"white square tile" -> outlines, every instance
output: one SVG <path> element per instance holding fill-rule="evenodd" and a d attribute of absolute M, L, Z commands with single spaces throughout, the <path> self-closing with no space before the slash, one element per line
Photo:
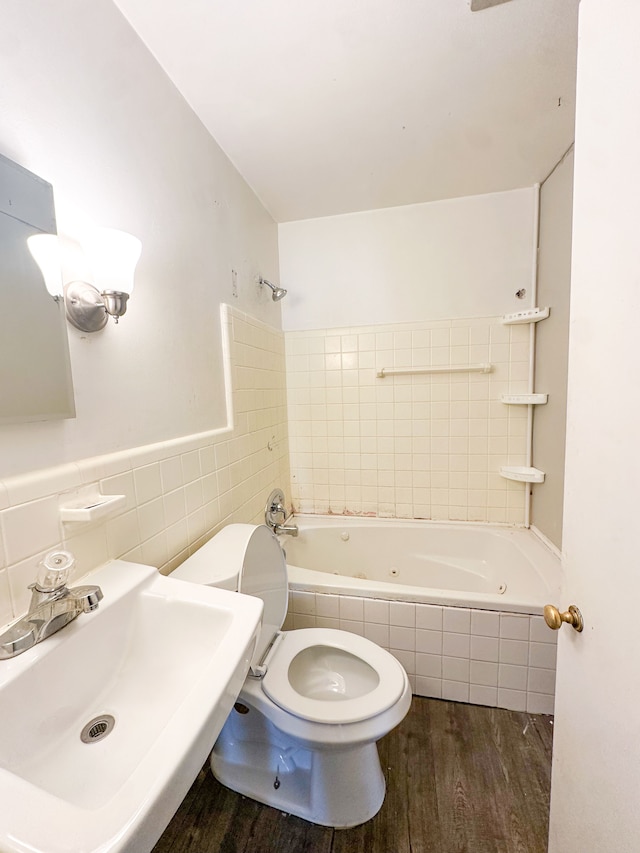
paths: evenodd
<path fill-rule="evenodd" d="M 443 628 L 445 632 L 453 632 L 463 634 L 469 634 L 470 628 L 471 611 L 465 608 L 455 608 L 445 607 L 443 613 Z"/>
<path fill-rule="evenodd" d="M 471 610 L 471 633 L 478 636 L 498 637 L 500 628 L 500 614 L 496 612 L 483 610 Z"/>
<path fill-rule="evenodd" d="M 547 669 L 555 670 L 556 666 L 557 646 L 553 644 L 531 642 L 529 645 L 529 666 Z"/>
<path fill-rule="evenodd" d="M 339 630 L 340 628 L 340 623 L 339 619 L 335 618 L 320 616 L 316 615 L 316 623 L 317 627 L 328 628 Z"/>
<path fill-rule="evenodd" d="M 76 562 L 73 573 L 72 580 L 96 568 L 106 562 L 109 557 L 105 524 L 98 525 L 74 525 L 73 535 L 63 540 L 63 546 L 75 556 Z M 166 562 L 167 557 L 165 548 L 163 562 Z M 151 563 L 158 568 L 159 563 Z"/>
<path fill-rule="evenodd" d="M 498 664 L 494 662 L 471 660 L 470 665 L 470 672 L 469 679 L 472 684 L 490 687 L 497 687 L 498 681 Z"/>
<path fill-rule="evenodd" d="M 416 609 L 415 604 L 403 602 L 390 601 L 389 606 L 389 621 L 391 626 L 397 626 L 414 628 L 416 619 Z"/>
<path fill-rule="evenodd" d="M 12 620 L 14 616 L 11 600 L 11 595 L 10 591 L 8 574 L 6 570 L 2 570 L 0 573 L 0 625 L 3 625 Z"/>
<path fill-rule="evenodd" d="M 390 653 L 401 663 L 408 675 L 415 675 L 416 659 L 415 652 L 404 650 L 390 648 Z"/>
<path fill-rule="evenodd" d="M 424 653 L 435 654 L 442 654 L 442 631 L 423 630 L 416 629 L 416 651 Z"/>
<path fill-rule="evenodd" d="M 500 662 L 502 663 L 519 665 L 523 666 L 527 666 L 528 662 L 528 658 L 529 646 L 528 642 L 520 641 L 516 640 L 500 639 Z"/>
<path fill-rule="evenodd" d="M 496 638 L 471 636 L 471 659 L 475 660 L 491 662 L 499 662 L 499 640 Z"/>
<path fill-rule="evenodd" d="M 426 629 L 438 631 L 442 631 L 443 619 L 443 608 L 440 606 L 418 604 L 416 607 L 416 627 L 422 629 Z"/>
<path fill-rule="evenodd" d="M 557 640 L 558 632 L 551 630 L 546 624 L 543 617 L 539 616 L 530 616 L 530 640 L 536 642 L 557 645 Z"/>
<path fill-rule="evenodd" d="M 470 663 L 468 659 L 448 657 L 442 657 L 442 675 L 443 679 L 455 681 L 469 682 Z"/>
<path fill-rule="evenodd" d="M 498 687 L 526 691 L 527 687 L 528 671 L 527 667 L 501 663 L 499 666 L 498 683 Z"/>
<path fill-rule="evenodd" d="M 526 709 L 528 713 L 547 714 L 554 714 L 554 697 L 551 695 L 529 692 L 527 695 L 527 705 Z"/>
<path fill-rule="evenodd" d="M 137 511 L 141 540 L 143 541 L 152 537 L 158 534 L 165 528 L 166 524 L 163 499 L 160 497 L 138 507 Z"/>
<path fill-rule="evenodd" d="M 339 596 L 335 595 L 321 594 L 316 594 L 316 615 L 326 617 L 337 619 L 339 618 Z"/>
<path fill-rule="evenodd" d="M 173 456 L 160 462 L 160 468 L 162 487 L 164 493 L 172 491 L 177 488 L 181 487 L 184 483 L 181 459 L 179 456 Z"/>
<path fill-rule="evenodd" d="M 540 669 L 531 667 L 528 671 L 528 691 L 538 693 L 552 695 L 555 693 L 555 671 L 546 669 Z"/>
<path fill-rule="evenodd" d="M 389 624 L 389 602 L 387 601 L 372 599 L 364 599 L 364 617 L 366 621 L 384 624 Z"/>
<path fill-rule="evenodd" d="M 498 706 L 509 710 L 520 711 L 525 711 L 527 703 L 527 696 L 526 692 L 504 688 L 498 688 Z"/>
<path fill-rule="evenodd" d="M 364 622 L 364 636 L 371 641 L 385 649 L 389 649 L 389 626 L 387 625 L 376 623 L 370 623 Z"/>
<path fill-rule="evenodd" d="M 339 611 L 340 619 L 363 621 L 364 619 L 364 600 L 360 598 L 348 596 L 339 596 Z"/>
<path fill-rule="evenodd" d="M 528 641 L 529 637 L 529 617 L 524 615 L 518 615 L 502 613 L 500 619 L 500 637 L 507 639 Z"/>
<path fill-rule="evenodd" d="M 491 707 L 497 706 L 498 688 L 475 684 L 471 684 L 469 688 L 469 702 L 473 704 L 483 705 Z"/>
<path fill-rule="evenodd" d="M 470 636 L 466 634 L 443 632 L 443 655 L 454 657 L 469 658 L 470 654 Z"/>
<path fill-rule="evenodd" d="M 340 629 L 352 633 L 364 636 L 364 622 L 360 621 L 343 619 L 339 619 Z"/>
<path fill-rule="evenodd" d="M 167 542 L 164 530 L 142 543 L 141 548 L 142 558 L 145 564 L 153 566 L 159 569 L 167 562 L 168 556 Z"/>
<path fill-rule="evenodd" d="M 440 678 L 442 675 L 442 657 L 438 655 L 416 653 L 416 674 L 420 676 L 427 676 Z"/>
<path fill-rule="evenodd" d="M 295 629 L 306 628 L 313 628 L 317 627 L 316 617 L 311 615 L 292 613 L 293 624 Z"/>
<path fill-rule="evenodd" d="M 442 698 L 450 701 L 469 702 L 469 685 L 461 682 L 447 680 L 443 679 L 442 684 Z"/>
<path fill-rule="evenodd" d="M 303 591 L 293 590 L 292 593 L 290 606 L 293 613 L 312 615 L 316 615 L 316 598 L 315 593 Z"/>
<path fill-rule="evenodd" d="M 167 525 L 171 525 L 186 517 L 186 503 L 184 489 L 180 488 L 164 495 L 163 500 L 165 511 L 165 520 Z"/>
<path fill-rule="evenodd" d="M 181 455 L 181 459 L 183 472 L 183 479 L 185 484 L 190 482 L 200 477 L 202 472 L 201 467 L 200 455 L 198 449 Z"/>
<path fill-rule="evenodd" d="M 134 469 L 133 474 L 136 496 L 138 504 L 144 503 L 160 496 L 163 492 L 159 462 Z"/>
<path fill-rule="evenodd" d="M 186 485 L 184 489 L 186 502 L 187 514 L 194 512 L 203 506 L 204 500 L 201 480 L 196 480 Z"/>
<path fill-rule="evenodd" d="M 442 698 L 442 682 L 440 678 L 430 677 L 426 677 L 417 675 L 415 679 L 415 685 L 416 695 L 432 698 Z"/>
<path fill-rule="evenodd" d="M 16 506 L 0 512 L 0 527 L 5 545 L 5 557 L 8 565 L 18 562 L 29 556 L 56 546 L 61 542 L 62 536 L 57 497 L 50 497 Z"/>
<path fill-rule="evenodd" d="M 416 647 L 416 633 L 415 629 L 391 625 L 389 631 L 389 643 L 391 648 L 411 651 L 415 651 Z"/>

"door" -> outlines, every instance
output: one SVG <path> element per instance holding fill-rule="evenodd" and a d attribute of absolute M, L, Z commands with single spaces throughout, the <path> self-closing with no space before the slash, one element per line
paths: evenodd
<path fill-rule="evenodd" d="M 582 0 L 580 7 L 574 201 L 568 415 L 564 535 L 564 587 L 560 607 L 577 604 L 586 624 L 581 634 L 564 624 L 559 635 L 555 733 L 551 798 L 550 853 L 572 850 L 590 853 L 638 853 L 640 849 L 640 425 L 640 6 L 636 0 Z"/>

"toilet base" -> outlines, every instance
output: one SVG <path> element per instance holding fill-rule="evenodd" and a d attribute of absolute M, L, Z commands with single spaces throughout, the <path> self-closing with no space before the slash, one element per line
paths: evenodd
<path fill-rule="evenodd" d="M 349 745 L 324 749 L 315 748 L 289 737 L 278 729 L 261 713 L 247 704 L 248 713 L 231 712 L 215 745 L 211 758 L 211 766 L 214 776 L 228 788 L 265 804 L 320 825 L 341 828 L 356 826 L 370 819 L 379 811 L 385 797 L 385 783 L 375 742 L 353 746 Z"/>

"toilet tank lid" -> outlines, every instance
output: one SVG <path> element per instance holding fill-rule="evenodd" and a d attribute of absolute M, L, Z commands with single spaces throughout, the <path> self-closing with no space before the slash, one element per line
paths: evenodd
<path fill-rule="evenodd" d="M 206 585 L 217 586 L 224 584 L 228 588 L 232 586 L 237 589 L 237 584 L 240 565 L 231 559 L 228 549 L 215 536 L 202 546 L 171 573 L 173 578 Z"/>

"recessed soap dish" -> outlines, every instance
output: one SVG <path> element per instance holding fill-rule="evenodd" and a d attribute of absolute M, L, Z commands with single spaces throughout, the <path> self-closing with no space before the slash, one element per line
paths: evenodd
<path fill-rule="evenodd" d="M 76 502 L 72 504 L 64 505 L 60 506 L 60 517 L 63 522 L 91 522 L 115 513 L 126 505 L 126 495 L 96 495 L 91 498 L 85 497 L 83 503 Z"/>

